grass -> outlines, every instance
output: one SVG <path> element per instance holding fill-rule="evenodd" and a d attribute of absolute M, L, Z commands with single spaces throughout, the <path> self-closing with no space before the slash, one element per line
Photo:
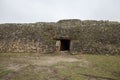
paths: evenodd
<path fill-rule="evenodd" d="M 120 80 L 120 56 L 116 56 L 100 55 L 54 55 L 46 54 L 28 53 L 0 53 L 0 80 L 38 80 L 93 80 Z"/>

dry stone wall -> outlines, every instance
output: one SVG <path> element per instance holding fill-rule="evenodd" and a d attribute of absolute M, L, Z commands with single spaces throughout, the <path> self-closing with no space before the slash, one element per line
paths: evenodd
<path fill-rule="evenodd" d="M 119 22 L 103 21 L 87 20 L 83 21 L 76 19 L 72 19 L 68 20 L 61 20 L 55 23 L 55 22 L 48 23 L 42 22 L 26 24 L 0 24 L 0 52 L 28 52 L 49 53 L 53 53 L 57 51 L 56 48 L 56 40 L 53 38 L 59 39 L 62 37 L 68 37 L 71 41 L 70 50 L 71 54 L 73 52 L 83 53 L 102 54 L 120 54 L 120 24 Z"/>

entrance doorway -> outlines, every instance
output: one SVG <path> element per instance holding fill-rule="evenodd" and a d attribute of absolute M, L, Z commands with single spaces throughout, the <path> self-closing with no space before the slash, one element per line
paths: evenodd
<path fill-rule="evenodd" d="M 70 49 L 70 40 L 66 40 L 62 39 L 64 40 L 60 40 L 61 45 L 60 46 L 60 51 L 69 51 Z"/>

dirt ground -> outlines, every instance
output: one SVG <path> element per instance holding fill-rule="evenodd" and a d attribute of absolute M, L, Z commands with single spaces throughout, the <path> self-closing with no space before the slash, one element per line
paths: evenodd
<path fill-rule="evenodd" d="M 102 71 L 103 66 L 99 68 L 95 67 L 97 66 L 97 62 L 95 65 L 92 61 L 89 61 L 89 57 L 86 57 L 86 55 L 51 55 L 36 55 L 24 54 L 26 55 L 19 54 L 21 55 L 17 54 L 13 55 L 9 54 L 10 55 L 4 54 L 6 55 L 0 55 L 0 75 L 0 80 L 119 80 L 119 76 L 120 76 L 118 69 L 116 73 L 118 74 L 112 74 L 113 72 L 112 70 L 112 73 L 108 73 L 109 70 L 104 74 L 107 69 L 106 69 Z M 118 68 L 120 65 L 117 65 Z M 94 59 L 93 61 L 95 61 Z M 109 77 L 110 76 L 112 77 Z"/>

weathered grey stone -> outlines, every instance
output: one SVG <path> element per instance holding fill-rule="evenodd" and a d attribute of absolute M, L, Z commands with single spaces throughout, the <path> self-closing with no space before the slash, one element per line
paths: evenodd
<path fill-rule="evenodd" d="M 61 20 L 55 23 L 54 22 L 50 23 L 40 22 L 36 23 L 24 24 L 0 24 L 0 52 L 28 52 L 47 53 L 51 53 L 60 51 L 61 44 L 60 40 L 70 40 L 70 49 L 69 51 L 77 53 L 77 52 L 82 53 L 91 53 L 98 54 L 96 53 L 103 54 L 120 54 L 120 24 L 119 22 L 103 21 L 87 20 L 83 21 L 76 19 L 72 19 L 74 20 Z M 58 41 L 60 42 L 58 45 Z M 56 43 L 57 41 L 57 45 Z"/>

